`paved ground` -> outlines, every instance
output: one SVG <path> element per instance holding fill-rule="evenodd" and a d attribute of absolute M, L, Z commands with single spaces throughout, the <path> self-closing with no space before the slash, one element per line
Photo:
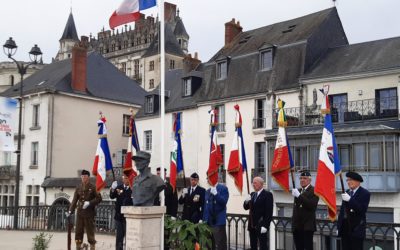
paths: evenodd
<path fill-rule="evenodd" d="M 33 239 L 36 235 L 40 233 L 39 231 L 22 231 L 4 230 L 0 230 L 0 250 L 9 250 L 7 249 L 16 250 L 28 250 L 33 249 Z M 50 244 L 49 250 L 67 250 L 67 232 L 45 232 L 53 235 Z M 96 246 L 96 250 L 108 250 L 115 249 L 115 236 L 111 235 L 97 234 L 96 237 L 97 242 Z M 74 234 L 72 234 L 72 238 L 71 247 L 75 250 L 74 238 Z M 85 236 L 84 241 L 87 242 L 86 235 Z"/>

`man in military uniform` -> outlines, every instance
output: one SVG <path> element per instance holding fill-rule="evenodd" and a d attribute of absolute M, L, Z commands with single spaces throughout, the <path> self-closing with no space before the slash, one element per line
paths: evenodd
<path fill-rule="evenodd" d="M 294 241 L 297 250 L 313 250 L 313 235 L 316 230 L 316 211 L 319 199 L 314 193 L 314 188 L 311 184 L 311 175 L 309 171 L 303 170 L 300 175 L 300 184 L 301 188 L 297 189 L 295 187 L 292 191 L 292 195 L 294 196 L 294 202 L 292 220 L 292 226 Z"/>
<path fill-rule="evenodd" d="M 166 214 L 171 216 L 173 217 L 177 217 L 178 201 L 177 193 L 176 190 L 174 191 L 172 186 L 167 180 L 167 170 L 168 169 L 164 168 L 164 180 L 165 186 L 164 193 L 166 210 Z M 161 204 L 161 200 L 160 196 L 157 196 L 154 201 L 154 206 L 160 206 Z M 161 177 L 161 168 L 159 167 L 155 170 L 157 170 L 156 174 Z"/>
<path fill-rule="evenodd" d="M 203 215 L 203 208 L 205 197 L 205 189 L 199 186 L 198 185 L 199 177 L 197 173 L 193 173 L 190 177 L 191 186 L 188 191 L 185 187 L 182 192 L 182 196 L 179 199 L 179 204 L 183 204 L 183 212 L 182 219 L 191 221 L 193 223 L 198 223 L 202 219 Z"/>
<path fill-rule="evenodd" d="M 95 243 L 96 243 L 94 231 L 95 229 L 94 219 L 95 215 L 95 208 L 102 200 L 100 193 L 97 193 L 95 185 L 91 184 L 89 180 L 90 174 L 87 170 L 82 170 L 81 177 L 82 183 L 76 188 L 73 199 L 70 206 L 69 211 L 70 215 L 77 207 L 77 216 L 75 233 L 76 249 L 80 249 L 83 239 L 84 230 L 86 230 L 88 241 L 90 245 L 90 250 L 95 250 Z"/>

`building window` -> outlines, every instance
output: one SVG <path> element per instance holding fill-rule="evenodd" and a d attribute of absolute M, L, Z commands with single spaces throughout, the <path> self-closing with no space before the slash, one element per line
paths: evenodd
<path fill-rule="evenodd" d="M 272 69 L 273 59 L 272 55 L 272 51 L 270 48 L 269 50 L 261 51 L 260 54 L 260 62 L 261 70 L 268 70 Z"/>
<path fill-rule="evenodd" d="M 144 131 L 144 149 L 147 151 L 151 151 L 152 149 L 152 132 L 151 130 L 149 131 Z"/>
<path fill-rule="evenodd" d="M 295 166 L 300 168 L 301 170 L 302 168 L 306 169 L 308 168 L 307 159 L 307 147 L 305 146 L 301 146 L 303 147 L 295 147 L 293 151 L 291 152 L 294 152 L 294 164 Z"/>
<path fill-rule="evenodd" d="M 258 99 L 256 100 L 255 101 L 255 117 L 254 121 L 253 128 L 265 128 L 265 99 Z"/>
<path fill-rule="evenodd" d="M 395 156 L 396 155 L 395 151 L 395 147 L 394 142 L 387 141 L 386 143 L 385 141 L 385 167 L 386 171 L 393 171 L 396 169 L 396 165 Z"/>
<path fill-rule="evenodd" d="M 222 158 L 222 163 L 218 169 L 218 179 L 219 183 L 226 183 L 226 176 L 225 159 L 225 145 L 223 144 L 219 144 L 220 150 L 221 150 Z"/>
<path fill-rule="evenodd" d="M 111 51 L 114 52 L 115 50 L 115 46 L 116 48 L 115 44 L 112 44 L 112 46 Z"/>
<path fill-rule="evenodd" d="M 174 60 L 170 60 L 169 69 L 175 69 L 175 61 Z"/>
<path fill-rule="evenodd" d="M 37 128 L 35 127 L 39 127 L 39 119 L 40 109 L 40 105 L 38 104 L 32 106 L 33 110 L 32 117 L 32 127 Z"/>
<path fill-rule="evenodd" d="M 390 88 L 386 89 L 380 89 L 376 90 L 376 111 L 379 117 L 388 117 L 397 116 L 398 112 L 397 101 L 398 100 L 397 93 L 397 88 Z"/>
<path fill-rule="evenodd" d="M 14 76 L 12 75 L 10 75 L 10 86 L 14 86 Z"/>
<path fill-rule="evenodd" d="M 32 142 L 31 147 L 31 166 L 38 166 L 38 149 L 39 143 L 37 142 Z"/>
<path fill-rule="evenodd" d="M 121 71 L 125 73 L 126 73 L 126 71 L 127 67 L 126 62 L 122 62 L 124 63 L 121 63 Z"/>
<path fill-rule="evenodd" d="M 331 95 L 330 94 L 329 99 L 331 106 L 332 121 L 335 122 L 343 123 L 344 122 L 346 118 L 347 106 L 348 106 L 347 103 L 348 101 L 347 94 L 337 94 L 335 95 Z"/>
<path fill-rule="evenodd" d="M 147 96 L 145 100 L 145 113 L 153 113 L 154 111 L 154 100 L 153 96 Z"/>
<path fill-rule="evenodd" d="M 4 161 L 5 162 L 3 162 L 5 166 L 10 166 L 11 164 L 11 152 L 5 152 L 3 153 Z"/>
<path fill-rule="evenodd" d="M 217 80 L 221 80 L 226 78 L 227 76 L 227 62 L 225 61 L 221 62 L 218 62 L 217 65 Z"/>
<path fill-rule="evenodd" d="M 354 166 L 356 170 L 364 170 L 367 164 L 366 163 L 366 144 L 364 143 L 358 143 L 353 145 L 353 152 Z"/>
<path fill-rule="evenodd" d="M 347 145 L 345 144 L 343 145 L 338 145 L 339 156 L 341 167 L 344 169 L 349 170 L 349 168 L 351 164 L 351 157 L 350 159 L 351 153 L 351 145 Z"/>
<path fill-rule="evenodd" d="M 125 115 L 124 113 L 123 118 L 123 122 L 122 135 L 129 135 L 130 118 L 130 115 Z"/>
<path fill-rule="evenodd" d="M 154 88 L 154 79 L 150 79 L 149 82 L 149 87 L 150 89 Z"/>
<path fill-rule="evenodd" d="M 265 142 L 256 142 L 255 145 L 255 167 L 256 171 L 261 172 L 265 172 Z"/>
<path fill-rule="evenodd" d="M 191 78 L 187 78 L 183 80 L 183 94 L 184 98 L 186 96 L 191 96 L 192 92 L 191 94 L 191 89 L 192 85 L 191 82 Z"/>
<path fill-rule="evenodd" d="M 124 46 L 123 44 L 124 48 L 128 48 L 128 41 L 126 40 L 123 42 Z"/>
<path fill-rule="evenodd" d="M 149 66 L 149 71 L 154 71 L 154 61 L 150 61 Z"/>
<path fill-rule="evenodd" d="M 369 169 L 372 170 L 383 170 L 383 162 L 382 158 L 383 156 L 382 147 L 382 143 L 369 143 L 369 150 L 368 154 L 369 158 Z"/>
<path fill-rule="evenodd" d="M 312 145 L 310 146 L 309 147 L 310 153 L 309 162 L 308 166 L 309 165 L 308 169 L 311 171 L 316 171 L 318 166 L 319 155 L 320 147 L 319 145 Z"/>
<path fill-rule="evenodd" d="M 216 108 L 218 113 L 217 112 L 218 124 L 216 128 L 216 131 L 219 132 L 225 132 L 225 106 L 223 105 L 218 105 L 214 108 Z"/>
<path fill-rule="evenodd" d="M 135 60 L 134 61 L 134 75 L 136 80 L 139 79 L 139 60 L 137 59 Z"/>

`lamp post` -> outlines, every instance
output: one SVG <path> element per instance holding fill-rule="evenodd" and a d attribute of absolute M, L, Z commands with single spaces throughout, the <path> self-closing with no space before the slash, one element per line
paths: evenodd
<path fill-rule="evenodd" d="M 40 48 L 36 45 L 34 45 L 29 53 L 29 55 L 31 62 L 24 64 L 23 62 L 19 62 L 13 58 L 13 57 L 17 50 L 17 46 L 14 40 L 10 37 L 3 46 L 3 50 L 5 54 L 10 59 L 16 63 L 20 77 L 21 81 L 20 82 L 19 107 L 18 140 L 18 144 L 16 154 L 17 154 L 16 173 L 15 181 L 16 181 L 15 195 L 14 212 L 14 229 L 18 229 L 18 219 L 19 197 L 20 176 L 21 160 L 21 150 L 22 128 L 22 117 L 23 95 L 23 78 L 29 66 L 37 63 L 38 59 L 40 60 L 42 55 Z"/>

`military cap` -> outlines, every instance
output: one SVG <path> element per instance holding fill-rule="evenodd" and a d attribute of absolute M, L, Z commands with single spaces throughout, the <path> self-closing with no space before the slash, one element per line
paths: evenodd
<path fill-rule="evenodd" d="M 90 176 L 90 172 L 86 170 L 82 170 L 81 173 L 81 175 L 86 175 Z"/>
<path fill-rule="evenodd" d="M 135 160 L 133 161 L 140 159 L 142 159 L 150 161 L 151 155 L 150 153 L 143 151 L 138 151 L 136 155 L 132 156 L 132 160 Z"/>
<path fill-rule="evenodd" d="M 195 179 L 199 179 L 199 177 L 197 173 L 194 173 L 189 177 Z"/>
<path fill-rule="evenodd" d="M 307 170 L 302 170 L 300 174 L 300 176 L 312 177 L 311 176 L 311 175 L 309 171 Z"/>
<path fill-rule="evenodd" d="M 362 176 L 355 172 L 351 171 L 350 171 L 346 173 L 346 177 L 347 177 L 354 180 L 361 182 L 363 182 L 363 180 Z"/>

